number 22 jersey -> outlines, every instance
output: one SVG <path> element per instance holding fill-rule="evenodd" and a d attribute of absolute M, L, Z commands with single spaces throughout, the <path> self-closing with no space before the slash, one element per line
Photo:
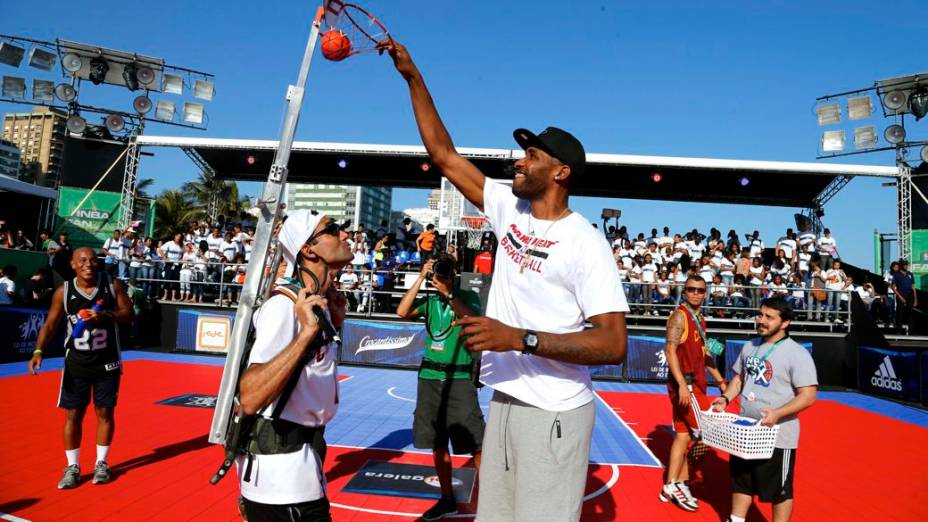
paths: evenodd
<path fill-rule="evenodd" d="M 96 303 L 100 304 L 100 312 L 114 312 L 116 308 L 116 296 L 112 281 L 103 273 L 98 274 L 97 287 L 89 294 L 77 287 L 76 278 L 64 283 L 64 308 L 67 319 L 67 334 L 65 342 L 65 368 L 74 375 L 89 378 L 99 378 L 121 370 L 118 330 L 115 324 L 110 321 L 103 323 L 87 323 L 79 336 L 74 337 L 73 332 L 80 320 L 79 311 L 86 309 L 92 309 Z"/>

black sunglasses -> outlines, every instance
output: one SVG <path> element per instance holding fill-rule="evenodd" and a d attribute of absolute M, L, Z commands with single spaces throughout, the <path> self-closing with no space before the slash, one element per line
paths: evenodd
<path fill-rule="evenodd" d="M 310 243 L 322 235 L 332 235 L 338 237 L 341 231 L 341 227 L 336 220 L 330 220 L 323 229 L 309 237 L 305 243 Z"/>
<path fill-rule="evenodd" d="M 700 294 L 706 294 L 707 290 L 706 288 L 694 287 L 685 287 L 685 292 L 695 293 Z"/>

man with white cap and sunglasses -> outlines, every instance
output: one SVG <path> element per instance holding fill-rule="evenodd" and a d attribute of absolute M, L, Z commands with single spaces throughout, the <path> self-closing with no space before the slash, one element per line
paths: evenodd
<path fill-rule="evenodd" d="M 250 353 L 248 367 L 240 379 L 240 399 L 245 415 L 258 415 L 250 437 L 249 453 L 237 460 L 245 514 L 249 520 L 331 520 L 323 467 L 325 442 L 322 437 L 324 426 L 333 418 L 338 406 L 337 374 L 335 344 L 326 339 L 317 314 L 329 314 L 329 303 L 324 297 L 336 273 L 351 261 L 353 256 L 346 241 L 347 235 L 333 219 L 309 210 L 290 211 L 277 236 L 291 278 L 276 281 L 271 297 L 255 312 L 255 341 Z M 288 382 L 297 372 L 294 383 L 288 386 Z"/>

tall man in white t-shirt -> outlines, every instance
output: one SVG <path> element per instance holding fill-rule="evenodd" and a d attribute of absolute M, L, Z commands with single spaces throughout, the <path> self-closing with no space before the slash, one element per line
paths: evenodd
<path fill-rule="evenodd" d="M 332 343 L 320 346 L 316 341 L 322 329 L 312 309 L 317 306 L 334 317 L 344 315 L 344 300 L 324 299 L 338 270 L 350 263 L 352 256 L 345 233 L 332 219 L 308 210 L 298 210 L 289 213 L 278 235 L 283 255 L 292 274 L 292 279 L 279 280 L 272 296 L 257 311 L 254 319 L 255 341 L 249 356 L 248 367 L 240 379 L 241 405 L 246 415 L 259 415 L 252 436 L 252 441 L 266 441 L 269 447 L 254 443 L 249 446 L 251 453 L 239 457 L 237 463 L 245 513 L 248 520 L 296 520 L 331 521 L 323 472 L 324 450 L 323 428 L 334 416 L 338 407 L 336 345 Z M 299 377 L 284 406 L 279 409 L 277 403 L 290 378 L 296 371 Z"/>
<path fill-rule="evenodd" d="M 391 41 L 382 43 L 407 83 L 421 137 L 434 165 L 475 205 L 485 212 L 499 242 L 485 317 L 464 317 L 454 323 L 463 327 L 467 349 L 483 352 L 480 380 L 494 389 L 486 430 L 483 454 L 477 521 L 579 521 L 586 481 L 594 412 L 593 394 L 587 365 L 617 364 L 625 359 L 627 339 L 625 313 L 628 309 L 609 246 L 586 219 L 568 209 L 569 181 L 583 173 L 586 155 L 580 142 L 566 131 L 550 127 L 537 136 L 521 128 L 514 132 L 515 139 L 525 150 L 525 157 L 516 162 L 512 189 L 485 177 L 471 162 L 459 155 L 439 116 L 424 81 L 403 45 Z"/>

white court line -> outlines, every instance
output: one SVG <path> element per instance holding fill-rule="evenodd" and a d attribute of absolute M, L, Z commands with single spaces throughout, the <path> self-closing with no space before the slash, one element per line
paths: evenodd
<path fill-rule="evenodd" d="M 411 513 L 371 509 L 331 502 L 330 506 L 348 510 L 376 514 L 417 518 L 421 518 L 421 513 Z M 612 474 L 609 480 L 605 484 L 595 491 L 583 497 L 583 501 L 586 502 L 605 493 L 618 481 L 620 473 L 617 465 L 611 464 Z M 459 514 L 445 518 L 475 518 L 475 514 Z"/>
<path fill-rule="evenodd" d="M 13 522 L 31 522 L 27 519 L 24 519 L 11 514 L 4 513 L 0 512 L 0 520 L 5 520 Z"/>
<path fill-rule="evenodd" d="M 639 444 L 652 458 L 656 467 L 663 468 L 663 467 L 660 461 L 653 453 L 637 436 L 637 435 L 626 423 L 610 406 L 600 395 L 599 393 L 594 391 L 594 394 L 598 400 L 602 402 L 610 412 L 612 412 L 615 417 L 632 435 L 634 440 L 637 440 Z"/>
<path fill-rule="evenodd" d="M 398 453 L 404 453 L 426 455 L 432 455 L 432 451 L 412 449 L 402 449 L 368 446 L 359 446 L 333 443 L 329 443 L 327 447 L 332 447 L 356 450 L 371 450 L 384 451 Z M 646 468 L 663 467 L 650 464 L 629 463 L 623 462 L 624 463 L 601 462 L 590 460 L 588 464 L 603 466 L 616 466 L 623 467 L 627 466 L 634 467 L 648 467 Z M 470 454 L 452 454 L 452 457 L 466 459 L 470 458 Z"/>
<path fill-rule="evenodd" d="M 416 401 L 413 399 L 409 399 L 395 394 L 394 391 L 396 388 L 395 386 L 388 389 L 387 392 L 388 395 L 396 399 L 415 403 Z"/>

